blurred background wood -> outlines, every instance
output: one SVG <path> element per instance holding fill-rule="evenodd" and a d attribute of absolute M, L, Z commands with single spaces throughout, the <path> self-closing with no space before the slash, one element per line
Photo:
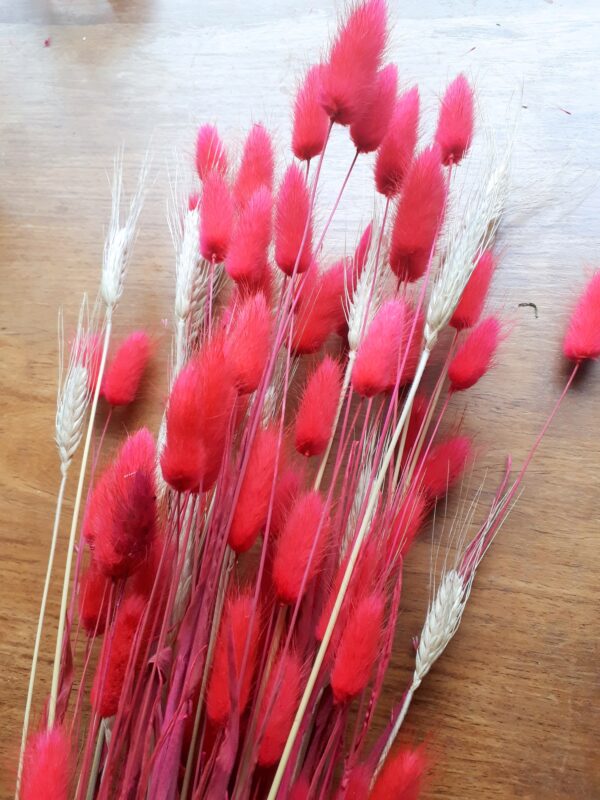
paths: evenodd
<path fill-rule="evenodd" d="M 147 149 L 153 154 L 154 175 L 117 325 L 119 334 L 142 324 L 159 333 L 160 353 L 136 409 L 115 420 L 104 455 L 109 455 L 119 437 L 144 421 L 156 428 L 164 395 L 173 286 L 173 256 L 166 223 L 166 198 L 177 160 L 190 162 L 196 124 L 216 120 L 229 143 L 237 148 L 250 121 L 262 120 L 275 131 L 282 163 L 289 159 L 289 111 L 297 80 L 306 64 L 316 59 L 335 21 L 335 5 L 304 0 L 128 0 L 0 0 L 0 225 L 2 386 L 0 424 L 1 547 L 0 648 L 1 766 L 7 775 L 17 747 L 58 477 L 52 434 L 57 371 L 57 310 L 60 304 L 72 323 L 84 289 L 94 297 L 110 203 L 108 179 L 117 147 L 125 147 L 126 176 L 132 180 Z M 600 370 L 594 366 L 578 382 L 528 474 L 524 494 L 482 566 L 461 630 L 418 694 L 402 738 L 406 741 L 428 740 L 434 763 L 425 797 L 467 800 L 483 798 L 600 798 L 600 763 L 598 757 L 598 587 Z M 600 7 L 597 0 L 407 0 L 390 3 L 395 26 L 390 56 L 399 63 L 402 85 L 421 84 L 427 131 L 435 118 L 437 102 L 449 78 L 464 69 L 478 87 L 484 120 L 505 133 L 516 120 L 513 205 L 502 244 L 502 263 L 491 298 L 511 327 L 496 371 L 456 407 L 450 424 L 458 422 L 466 406 L 465 429 L 476 437 L 481 456 L 471 489 L 486 475 L 490 491 L 509 451 L 519 465 L 565 379 L 559 348 L 567 310 L 591 265 L 598 267 L 600 131 L 597 78 L 600 73 Z M 395 661 L 386 692 L 387 707 L 400 697 L 411 670 L 410 639 L 418 630 L 427 596 L 429 537 L 409 558 Z M 326 244 L 329 254 L 341 253 L 373 211 L 369 159 L 355 173 Z M 345 131 L 336 131 L 319 201 L 323 210 L 342 179 L 352 153 Z M 58 590 L 55 584 L 41 660 L 38 707 L 47 692 Z M 10 797 L 8 780 L 1 796 Z"/>

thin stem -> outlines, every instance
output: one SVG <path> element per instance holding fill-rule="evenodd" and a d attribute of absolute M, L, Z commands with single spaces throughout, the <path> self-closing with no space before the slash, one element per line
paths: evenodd
<path fill-rule="evenodd" d="M 91 768 L 86 797 L 86 800 L 93 800 L 96 786 L 102 752 L 104 744 L 106 728 L 106 720 L 102 719 L 98 732 L 94 756 Z"/>
<path fill-rule="evenodd" d="M 324 227 L 318 242 L 314 250 L 315 255 L 318 255 L 328 229 L 331 223 L 351 174 L 356 163 L 359 153 L 357 150 L 347 172 L 330 213 Z"/>
<path fill-rule="evenodd" d="M 413 681 L 405 695 L 397 718 L 387 740 L 373 774 L 371 786 L 375 781 L 384 764 L 407 714 L 413 698 L 416 691 L 420 685 L 420 681 Z"/>

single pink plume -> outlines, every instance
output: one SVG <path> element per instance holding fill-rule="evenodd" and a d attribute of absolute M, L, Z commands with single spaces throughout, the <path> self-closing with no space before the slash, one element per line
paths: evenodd
<path fill-rule="evenodd" d="M 474 122 L 473 91 L 464 75 L 460 73 L 448 87 L 442 101 L 435 138 L 436 143 L 440 146 L 441 160 L 444 165 L 458 164 L 461 160 L 471 144 L 473 134 Z"/>
<path fill-rule="evenodd" d="M 321 73 L 323 68 L 320 63 L 311 67 L 306 74 L 304 81 L 297 94 L 295 99 L 292 141 L 292 149 L 295 156 L 300 160 L 309 161 L 323 152 L 329 129 L 329 119 L 320 102 L 321 90 Z"/>
<path fill-rule="evenodd" d="M 250 286 L 261 284 L 268 269 L 268 250 L 272 233 L 272 197 L 269 189 L 263 186 L 257 189 L 247 201 L 236 222 L 231 242 L 225 264 L 226 271 L 234 281 Z"/>
<path fill-rule="evenodd" d="M 295 421 L 295 447 L 302 455 L 309 456 L 320 455 L 325 451 L 331 435 L 341 391 L 342 379 L 342 369 L 338 361 L 326 356 L 311 374 L 305 386 Z"/>
<path fill-rule="evenodd" d="M 312 223 L 310 217 L 310 200 L 305 178 L 299 167 L 294 164 L 287 169 L 283 179 L 277 196 L 275 214 L 275 261 L 282 271 L 291 276 L 296 268 L 296 273 L 304 273 L 309 267 L 312 260 Z"/>
<path fill-rule="evenodd" d="M 479 257 L 450 321 L 450 325 L 457 330 L 473 327 L 480 318 L 496 265 L 495 259 L 491 250 L 485 250 Z"/>
<path fill-rule="evenodd" d="M 345 322 L 344 301 L 346 289 L 352 281 L 352 274 L 348 275 L 348 265 L 344 258 L 321 274 L 314 261 L 311 266 L 303 275 L 299 299 L 295 310 L 294 327 L 292 337 L 292 351 L 297 354 L 308 354 L 317 352 L 331 334 L 339 330 Z"/>
<path fill-rule="evenodd" d="M 152 342 L 148 334 L 144 331 L 135 331 L 126 338 L 119 346 L 105 372 L 101 390 L 104 397 L 111 406 L 124 406 L 133 402 L 137 394 L 142 377 L 152 353 Z"/>
<path fill-rule="evenodd" d="M 418 87 L 415 86 L 400 97 L 396 102 L 395 108 L 385 136 L 378 150 L 375 166 L 375 180 L 377 191 L 389 198 L 393 197 L 399 193 L 408 169 L 413 159 L 418 136 L 419 114 L 420 101 Z"/>
<path fill-rule="evenodd" d="M 269 355 L 271 344 L 271 313 L 263 293 L 259 291 L 255 294 L 249 294 L 236 305 L 225 339 L 225 355 L 231 366 L 236 386 L 240 394 L 250 394 L 258 388 Z"/>
<path fill-rule="evenodd" d="M 202 255 L 206 260 L 221 263 L 225 260 L 231 239 L 233 223 L 233 202 L 229 186 L 225 177 L 217 171 L 213 171 L 205 179 L 200 202 L 200 250 Z"/>
<path fill-rule="evenodd" d="M 351 378 L 353 389 L 362 396 L 370 397 L 392 389 L 396 382 L 398 369 L 402 360 L 401 352 L 407 326 L 408 310 L 405 302 L 400 299 L 393 299 L 385 302 L 377 312 L 361 341 L 357 351 Z"/>
<path fill-rule="evenodd" d="M 574 310 L 570 319 L 563 345 L 563 351 L 566 357 L 575 361 L 581 361 L 600 357 L 600 269 L 591 277 Z"/>
<path fill-rule="evenodd" d="M 302 470 L 298 466 L 290 465 L 282 470 L 279 475 L 276 483 L 270 527 L 270 531 L 271 535 L 276 537 L 280 534 L 284 527 L 291 510 L 304 484 L 304 478 Z"/>
<path fill-rule="evenodd" d="M 68 800 L 73 772 L 73 763 L 70 739 L 65 728 L 61 726 L 55 726 L 49 730 L 44 729 L 31 735 L 28 739 L 24 755 L 22 780 L 20 794 L 21 800 L 41 800 L 46 797 L 50 800 Z"/>
<path fill-rule="evenodd" d="M 101 572 L 93 559 L 80 578 L 78 592 L 78 601 L 79 617 L 81 624 L 88 636 L 101 636 L 104 632 L 108 619 L 109 602 L 111 579 Z"/>
<path fill-rule="evenodd" d="M 404 748 L 388 756 L 383 768 L 374 785 L 369 796 L 369 800 L 416 800 L 420 797 L 423 780 L 428 764 L 423 746 L 415 749 Z"/>
<path fill-rule="evenodd" d="M 273 189 L 274 163 L 273 147 L 270 135 L 262 124 L 258 123 L 253 125 L 246 139 L 240 165 L 233 188 L 233 194 L 236 205 L 241 210 L 255 193 L 258 189 L 265 188 L 270 194 Z"/>
<path fill-rule="evenodd" d="M 353 255 L 353 272 L 356 281 L 360 277 L 366 264 L 372 243 L 373 224 L 371 221 L 363 232 Z"/>
<path fill-rule="evenodd" d="M 460 391 L 468 389 L 477 383 L 490 368 L 500 340 L 501 332 L 501 325 L 496 317 L 488 317 L 471 330 L 457 351 L 450 365 L 448 373 L 452 391 Z"/>
<path fill-rule="evenodd" d="M 423 463 L 421 473 L 422 488 L 430 501 L 436 501 L 443 497 L 447 492 L 460 478 L 467 464 L 472 456 L 472 447 L 470 439 L 465 436 L 454 436 L 431 448 Z"/>
<path fill-rule="evenodd" d="M 302 666 L 298 655 L 292 651 L 283 650 L 276 660 L 270 672 L 263 698 L 257 730 L 263 731 L 258 750 L 257 761 L 262 767 L 274 766 L 281 756 L 292 725 L 299 702 L 301 692 Z"/>
<path fill-rule="evenodd" d="M 389 128 L 394 110 L 397 88 L 397 67 L 391 63 L 377 73 L 374 83 L 365 102 L 350 128 L 350 136 L 358 152 L 367 153 L 377 150 L 381 144 Z"/>
<path fill-rule="evenodd" d="M 195 159 L 197 172 L 201 181 L 205 181 L 210 174 L 214 171 L 224 176 L 227 172 L 228 167 L 228 163 L 226 151 L 215 126 L 209 124 L 205 124 L 200 127 L 197 135 Z"/>
<path fill-rule="evenodd" d="M 321 103 L 332 122 L 347 125 L 355 121 L 367 101 L 382 60 L 387 41 L 387 8 L 385 0 L 365 0 L 351 9 L 330 49 L 329 56 L 321 77 L 322 84 Z"/>

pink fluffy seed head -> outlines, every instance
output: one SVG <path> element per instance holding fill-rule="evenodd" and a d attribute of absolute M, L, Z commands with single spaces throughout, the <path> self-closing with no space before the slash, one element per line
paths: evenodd
<path fill-rule="evenodd" d="M 233 204 L 230 189 L 224 176 L 217 171 L 213 171 L 205 178 L 200 205 L 200 250 L 202 255 L 206 260 L 221 263 L 225 260 L 231 239 L 233 223 Z"/>
<path fill-rule="evenodd" d="M 290 277 L 294 272 L 303 273 L 309 268 L 312 260 L 312 223 L 310 217 L 310 198 L 305 179 L 299 167 L 292 165 L 286 171 L 278 193 L 275 212 L 275 260 L 280 269 Z"/>
<path fill-rule="evenodd" d="M 322 454 L 326 448 L 332 432 L 341 390 L 342 378 L 342 370 L 338 361 L 326 356 L 311 374 L 305 386 L 295 421 L 295 444 L 297 451 L 306 456 L 313 456 Z"/>
<path fill-rule="evenodd" d="M 253 125 L 246 139 L 240 165 L 233 189 L 234 200 L 239 210 L 243 209 L 246 204 L 259 189 L 267 189 L 270 195 L 273 189 L 274 163 L 273 148 L 271 137 L 263 125 L 259 123 Z"/>
<path fill-rule="evenodd" d="M 495 258 L 491 250 L 486 250 L 479 257 L 450 321 L 450 325 L 457 330 L 473 327 L 480 318 L 496 266 Z"/>
<path fill-rule="evenodd" d="M 424 461 L 421 474 L 422 488 L 429 500 L 435 502 L 442 498 L 453 485 L 459 480 L 472 456 L 472 447 L 471 440 L 465 436 L 454 436 L 433 447 Z"/>
<path fill-rule="evenodd" d="M 281 757 L 299 702 L 301 690 L 302 668 L 298 655 L 292 651 L 282 651 L 273 666 L 267 683 L 259 716 L 258 731 L 263 731 L 258 750 L 257 760 L 259 765 L 266 767 L 274 765 Z"/>
<path fill-rule="evenodd" d="M 272 197 L 270 191 L 265 187 L 257 189 L 249 199 L 237 219 L 225 264 L 226 271 L 232 279 L 238 283 L 249 286 L 257 286 L 263 281 L 265 275 L 268 271 L 268 250 L 272 234 Z"/>
<path fill-rule="evenodd" d="M 452 391 L 460 391 L 468 389 L 475 385 L 491 366 L 501 337 L 501 325 L 495 317 L 488 317 L 471 330 L 459 348 L 451 362 L 448 373 Z"/>
<path fill-rule="evenodd" d="M 376 314 L 365 334 L 358 348 L 351 378 L 353 389 L 362 396 L 371 397 L 391 389 L 395 385 L 401 356 L 401 349 L 408 311 L 403 300 L 390 300 L 383 304 Z"/>
<path fill-rule="evenodd" d="M 269 354 L 271 342 L 271 314 L 263 292 L 246 296 L 235 308 L 225 341 L 225 355 L 231 366 L 236 386 L 240 394 L 250 394 L 258 388 Z"/>
<path fill-rule="evenodd" d="M 472 141 L 474 122 L 473 92 L 464 74 L 459 74 L 448 87 L 442 101 L 435 138 L 436 143 L 440 146 L 441 161 L 444 165 L 457 164 L 461 161 Z"/>
<path fill-rule="evenodd" d="M 196 145 L 195 160 L 197 173 L 201 181 L 205 181 L 212 172 L 216 172 L 222 175 L 226 174 L 228 166 L 227 154 L 215 126 L 208 124 L 201 126 L 198 132 L 196 140 Z"/>
<path fill-rule="evenodd" d="M 68 800 L 72 776 L 73 765 L 70 739 L 64 727 L 56 726 L 49 730 L 42 730 L 31 735 L 28 739 L 24 755 L 22 781 L 20 795 L 21 800 L 40 800 L 45 797 L 51 800 Z"/>
<path fill-rule="evenodd" d="M 570 318 L 563 345 L 564 356 L 574 361 L 582 361 L 600 358 L 600 271 L 596 271 L 590 279 L 579 300 Z"/>
<path fill-rule="evenodd" d="M 387 133 L 393 114 L 397 88 L 397 69 L 395 65 L 391 64 L 382 69 L 377 75 L 366 102 L 350 128 L 350 136 L 359 153 L 368 153 L 377 150 Z"/>
<path fill-rule="evenodd" d="M 359 115 L 372 87 L 383 56 L 387 41 L 387 8 L 384 0 L 366 0 L 357 4 L 351 9 L 330 49 L 329 56 L 321 77 L 321 104 L 331 120 L 342 125 L 352 124 Z"/>
<path fill-rule="evenodd" d="M 304 479 L 302 471 L 296 466 L 290 465 L 282 470 L 279 475 L 276 483 L 270 527 L 270 534 L 276 537 L 280 534 L 284 527 L 290 512 L 301 490 L 304 483 Z"/>
<path fill-rule="evenodd" d="M 415 749 L 404 748 L 390 755 L 387 759 L 382 770 L 375 783 L 369 796 L 369 800 L 390 800 L 390 798 L 398 798 L 398 800 L 416 800 L 420 797 L 423 781 L 428 764 L 424 748 L 420 747 Z"/>
<path fill-rule="evenodd" d="M 385 136 L 378 150 L 375 166 L 375 180 L 377 191 L 390 199 L 399 193 L 408 169 L 413 159 L 418 136 L 419 115 L 420 101 L 418 88 L 415 86 L 400 97 L 396 102 L 395 108 Z"/>
<path fill-rule="evenodd" d="M 321 154 L 323 150 L 327 139 L 329 127 L 329 119 L 320 102 L 322 65 L 318 64 L 309 69 L 295 99 L 292 140 L 292 151 L 299 160 L 308 161 Z"/>
<path fill-rule="evenodd" d="M 135 331 L 126 338 L 119 346 L 106 370 L 102 384 L 102 394 L 111 406 L 124 406 L 133 402 L 137 394 L 141 380 L 152 354 L 152 342 L 148 334 L 144 331 Z"/>
<path fill-rule="evenodd" d="M 111 580 L 98 569 L 96 563 L 92 560 L 88 567 L 83 573 L 79 583 L 78 600 L 79 619 L 83 628 L 88 636 L 100 636 L 104 633 L 107 622 Z"/>
<path fill-rule="evenodd" d="M 317 352 L 323 345 L 330 335 L 339 329 L 345 323 L 344 300 L 348 275 L 345 261 L 340 261 L 321 274 L 314 262 L 304 275 L 300 290 L 300 296 L 296 309 L 292 339 L 292 349 L 295 354 L 309 354 Z"/>
<path fill-rule="evenodd" d="M 362 273 L 367 262 L 372 243 L 373 224 L 371 221 L 365 229 L 362 234 L 354 253 L 352 267 L 355 280 L 359 278 Z"/>

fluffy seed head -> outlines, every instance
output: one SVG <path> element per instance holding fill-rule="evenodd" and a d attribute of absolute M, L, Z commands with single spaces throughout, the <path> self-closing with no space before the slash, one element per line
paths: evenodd
<path fill-rule="evenodd" d="M 470 146 L 473 134 L 474 121 L 473 98 L 473 92 L 464 74 L 459 74 L 448 87 L 442 101 L 435 138 L 436 142 L 440 148 L 442 163 L 446 165 L 459 163 Z"/>
<path fill-rule="evenodd" d="M 292 141 L 292 150 L 298 159 L 308 161 L 321 153 L 325 145 L 329 127 L 329 119 L 320 102 L 321 90 L 321 74 L 323 67 L 320 63 L 313 66 L 308 70 L 303 83 L 298 92 L 295 99 Z"/>
<path fill-rule="evenodd" d="M 600 271 L 596 271 L 589 281 L 571 316 L 563 345 L 563 351 L 566 357 L 572 360 L 581 361 L 600 357 Z"/>
<path fill-rule="evenodd" d="M 452 391 L 458 391 L 465 390 L 471 387 L 487 372 L 491 365 L 500 340 L 501 328 L 499 321 L 494 317 L 488 317 L 470 331 L 451 362 L 448 373 Z"/>
<path fill-rule="evenodd" d="M 365 103 L 350 128 L 350 136 L 358 151 L 364 153 L 372 152 L 380 146 L 389 128 L 394 109 L 397 87 L 397 67 L 391 63 L 378 72 Z"/>
<path fill-rule="evenodd" d="M 457 330 L 473 327 L 480 318 L 496 265 L 495 259 L 491 250 L 485 250 L 480 256 L 457 305 L 449 324 Z"/>
<path fill-rule="evenodd" d="M 31 735 L 28 740 L 24 756 L 23 771 L 20 795 L 21 800 L 39 800 L 45 797 L 55 800 L 68 800 L 72 774 L 71 742 L 65 728 L 61 726 L 56 726 L 49 730 L 44 729 Z"/>
<path fill-rule="evenodd" d="M 103 635 L 107 623 L 109 598 L 111 580 L 99 570 L 93 559 L 80 579 L 78 597 L 79 619 L 88 636 Z"/>
<path fill-rule="evenodd" d="M 262 124 L 258 123 L 252 126 L 245 143 L 241 162 L 233 189 L 234 200 L 238 208 L 242 209 L 256 191 L 262 188 L 271 193 L 273 189 L 274 161 L 271 137 Z"/>
<path fill-rule="evenodd" d="M 108 403 L 113 406 L 124 406 L 133 402 L 137 394 L 142 377 L 152 353 L 152 343 L 148 334 L 144 331 L 135 331 L 126 338 L 119 346 L 107 368 L 104 375 L 101 392 Z"/>
<path fill-rule="evenodd" d="M 264 730 L 260 743 L 257 758 L 258 763 L 263 767 L 272 766 L 279 760 L 284 748 L 300 698 L 302 671 L 300 659 L 294 651 L 282 651 L 275 662 L 268 679 L 259 716 L 258 731 Z"/>
<path fill-rule="evenodd" d="M 287 520 L 288 516 L 303 485 L 303 475 L 300 469 L 295 466 L 290 466 L 283 469 L 277 479 L 275 490 L 271 520 L 270 531 L 273 536 L 278 536 L 283 529 Z"/>
<path fill-rule="evenodd" d="M 269 189 L 263 186 L 255 191 L 247 200 L 236 222 L 225 265 L 228 274 L 236 282 L 250 286 L 261 284 L 268 269 L 267 255 L 272 233 L 272 198 Z"/>
<path fill-rule="evenodd" d="M 329 336 L 345 324 L 344 299 L 346 288 L 348 283 L 347 266 L 343 259 L 321 274 L 314 262 L 304 275 L 300 290 L 300 296 L 295 311 L 294 328 L 292 338 L 292 350 L 297 354 L 308 354 L 316 352 L 321 348 Z"/>
<path fill-rule="evenodd" d="M 356 279 L 360 278 L 366 265 L 372 242 L 373 224 L 371 221 L 365 228 L 357 245 L 353 257 L 353 272 Z"/>
<path fill-rule="evenodd" d="M 388 758 L 369 795 L 369 800 L 390 800 L 390 798 L 398 798 L 398 800 L 418 800 L 427 766 L 427 761 L 424 749 L 420 747 L 415 749 L 403 748 Z"/>
<path fill-rule="evenodd" d="M 206 123 L 199 128 L 196 140 L 195 162 L 198 175 L 201 181 L 205 181 L 214 171 L 223 176 L 227 173 L 228 163 L 226 151 L 215 126 Z"/>
<path fill-rule="evenodd" d="M 232 234 L 233 220 L 233 203 L 230 190 L 225 177 L 219 172 L 214 170 L 205 178 L 200 205 L 200 250 L 203 257 L 209 262 L 222 263 L 226 258 Z"/>
<path fill-rule="evenodd" d="M 275 259 L 278 266 L 288 275 L 292 275 L 295 266 L 298 273 L 304 272 L 309 268 L 312 258 L 312 225 L 309 214 L 310 199 L 307 185 L 301 170 L 298 166 L 292 165 L 286 171 L 277 196 L 275 215 Z M 304 244 L 300 254 L 300 247 L 304 239 Z"/>
<path fill-rule="evenodd" d="M 324 452 L 328 443 L 332 430 L 340 395 L 342 379 L 342 370 L 338 361 L 326 356 L 311 374 L 305 386 L 295 421 L 295 447 L 302 455 L 309 456 L 319 455 Z"/>
<path fill-rule="evenodd" d="M 413 159 L 418 135 L 419 113 L 420 102 L 418 88 L 415 86 L 404 94 L 397 100 L 394 111 L 385 136 L 378 150 L 375 168 L 375 179 L 377 191 L 390 198 L 398 194 L 402 186 L 405 175 Z"/>
<path fill-rule="evenodd" d="M 231 366 L 236 386 L 240 394 L 249 394 L 256 390 L 260 382 L 270 350 L 271 315 L 264 294 L 257 292 L 246 297 L 235 308 L 225 341 L 225 355 Z"/>
<path fill-rule="evenodd" d="M 459 480 L 472 454 L 471 440 L 465 436 L 454 436 L 431 448 L 423 464 L 421 477 L 423 490 L 431 501 L 436 501 L 445 495 L 449 488 Z"/>
<path fill-rule="evenodd" d="M 402 348 L 408 324 L 408 308 L 403 300 L 396 299 L 385 302 L 375 315 L 358 348 L 351 378 L 354 390 L 363 396 L 369 397 L 394 388 L 402 358 Z"/>

